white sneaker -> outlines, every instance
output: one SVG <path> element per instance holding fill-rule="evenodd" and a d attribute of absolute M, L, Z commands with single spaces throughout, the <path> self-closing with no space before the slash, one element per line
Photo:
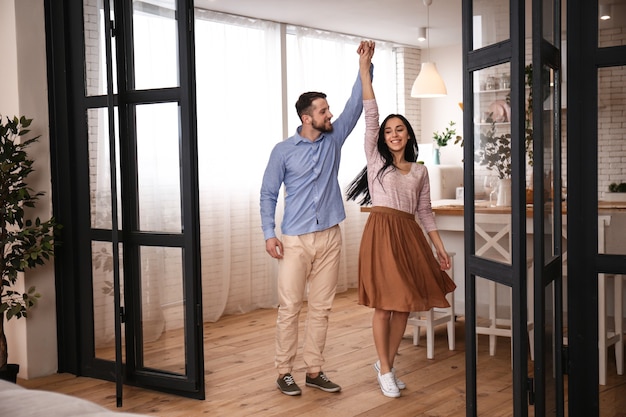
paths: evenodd
<path fill-rule="evenodd" d="M 378 381 L 383 394 L 388 397 L 396 398 L 401 396 L 400 392 L 397 386 L 392 372 L 381 375 L 379 371 L 377 374 Z"/>
<path fill-rule="evenodd" d="M 396 376 L 396 372 L 395 368 L 392 368 L 392 372 L 395 379 L 396 385 L 398 389 L 402 390 L 406 389 L 406 384 Z M 374 368 L 378 374 L 380 371 L 380 361 L 378 361 L 374 364 Z"/>

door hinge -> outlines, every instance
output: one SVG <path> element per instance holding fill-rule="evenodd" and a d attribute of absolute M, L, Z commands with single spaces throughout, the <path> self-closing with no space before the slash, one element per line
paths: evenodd
<path fill-rule="evenodd" d="M 534 379 L 532 377 L 528 377 L 527 381 L 528 389 L 528 403 L 529 405 L 533 405 L 536 403 L 535 402 Z"/>
<path fill-rule="evenodd" d="M 125 323 L 126 316 L 125 314 L 125 310 L 123 306 L 120 306 L 119 313 L 120 321 L 121 323 Z"/>
<path fill-rule="evenodd" d="M 114 20 L 110 20 L 110 34 L 112 38 L 115 38 L 117 33 L 116 32 L 115 22 Z"/>

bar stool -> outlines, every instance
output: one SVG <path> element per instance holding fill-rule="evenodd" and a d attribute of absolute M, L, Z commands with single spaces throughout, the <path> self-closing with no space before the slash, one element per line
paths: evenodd
<path fill-rule="evenodd" d="M 420 331 L 421 327 L 426 327 L 427 359 L 434 359 L 434 328 L 445 323 L 447 326 L 447 333 L 449 350 L 455 350 L 455 323 L 456 317 L 454 303 L 454 291 L 445 295 L 451 307 L 446 308 L 440 308 L 434 307 L 427 311 L 416 312 L 412 312 L 409 317 L 407 324 L 413 326 L 413 344 L 419 347 L 420 335 Z M 451 261 L 451 268 L 449 272 L 450 278 L 454 281 L 454 252 L 449 253 Z"/>
<path fill-rule="evenodd" d="M 608 348 L 614 344 L 617 375 L 623 375 L 624 365 L 623 361 L 624 357 L 623 322 L 623 303 L 622 299 L 623 283 L 623 275 L 610 275 L 600 274 L 598 278 L 598 331 L 599 365 L 599 385 L 606 385 L 607 363 Z M 613 295 L 614 301 L 612 315 L 613 326 L 609 327 L 610 316 L 608 316 L 606 303 L 607 295 L 607 281 L 609 277 L 613 277 Z"/>
<path fill-rule="evenodd" d="M 608 347 L 615 346 L 615 350 L 616 370 L 618 375 L 623 375 L 624 342 L 623 327 L 623 305 L 622 296 L 624 275 L 598 274 L 598 349 L 599 371 L 599 385 L 606 385 Z M 606 231 L 612 220 L 610 215 L 598 215 L 598 253 L 606 253 Z M 611 293 L 606 291 L 612 287 L 607 287 L 607 279 L 613 278 L 613 287 L 612 285 L 613 298 L 612 323 L 608 323 L 612 320 L 607 309 L 607 299 Z M 564 222 L 563 235 L 567 241 L 567 222 L 565 218 Z M 566 253 L 564 253 L 564 277 L 567 277 L 566 268 Z M 564 345 L 569 345 L 568 337 L 564 336 Z"/>
<path fill-rule="evenodd" d="M 506 263 L 511 263 L 511 223 L 509 214 L 500 214 L 480 215 L 476 214 L 475 233 L 485 241 L 481 245 L 477 244 L 476 255 Z M 486 325 L 476 325 L 476 335 L 489 335 L 489 351 L 491 356 L 495 356 L 497 337 L 511 337 L 511 351 L 512 349 L 512 332 L 511 319 L 498 317 L 497 282 L 489 281 L 488 321 Z M 527 272 L 527 327 L 531 359 L 534 359 L 534 334 L 533 301 L 533 262 L 532 258 L 528 258 L 526 266 Z M 511 290 L 509 287 L 509 305 L 512 318 L 512 303 Z"/>
<path fill-rule="evenodd" d="M 484 326 L 480 325 L 476 325 L 476 335 L 489 335 L 489 350 L 490 356 L 494 356 L 496 352 L 497 337 L 509 337 L 511 340 L 511 351 L 512 349 L 512 332 L 511 319 L 498 317 L 497 312 L 498 308 L 497 283 L 493 281 L 489 281 L 489 311 L 488 324 Z M 534 360 L 534 324 L 533 301 L 533 285 L 532 276 L 533 264 L 532 260 L 528 260 L 527 263 L 527 327 L 529 347 L 531 359 Z M 510 313 L 512 318 L 512 289 L 509 288 L 509 297 Z"/>

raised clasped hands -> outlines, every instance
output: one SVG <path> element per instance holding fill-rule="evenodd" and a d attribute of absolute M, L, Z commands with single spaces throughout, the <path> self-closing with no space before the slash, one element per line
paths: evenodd
<path fill-rule="evenodd" d="M 360 58 L 360 64 L 368 66 L 368 69 L 374 54 L 375 48 L 375 41 L 361 41 L 357 49 L 357 53 L 359 54 Z"/>

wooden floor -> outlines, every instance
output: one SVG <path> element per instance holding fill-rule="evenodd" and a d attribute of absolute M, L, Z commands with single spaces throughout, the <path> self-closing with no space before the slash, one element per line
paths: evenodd
<path fill-rule="evenodd" d="M 299 354 L 293 374 L 303 391 L 302 396 L 292 397 L 281 394 L 275 386 L 276 373 L 273 367 L 274 334 L 276 310 L 261 310 L 242 315 L 224 317 L 216 323 L 206 323 L 204 327 L 206 386 L 206 401 L 194 400 L 128 386 L 123 387 L 123 407 L 116 407 L 115 383 L 63 374 L 29 380 L 18 380 L 19 384 L 25 387 L 63 393 L 89 400 L 111 409 L 166 417 L 203 415 L 236 417 L 241 416 L 430 416 L 465 416 L 465 370 L 464 323 L 461 317 L 456 323 L 456 351 L 448 351 L 445 325 L 437 329 L 434 360 L 426 359 L 425 337 L 419 347 L 412 345 L 411 328 L 407 329 L 396 365 L 399 376 L 408 384 L 400 399 L 390 399 L 381 394 L 372 365 L 376 358 L 370 326 L 372 310 L 357 305 L 355 289 L 337 296 L 331 317 L 325 354 L 326 364 L 323 369 L 330 378 L 342 386 L 342 392 L 333 394 L 306 387 L 304 383 L 305 373 Z M 512 416 L 512 403 L 510 340 L 500 338 L 496 357 L 489 357 L 486 336 L 479 336 L 478 381 L 479 391 L 478 416 Z M 609 367 L 607 387 L 601 387 L 601 417 L 626 417 L 626 376 L 616 376 L 614 361 Z"/>

